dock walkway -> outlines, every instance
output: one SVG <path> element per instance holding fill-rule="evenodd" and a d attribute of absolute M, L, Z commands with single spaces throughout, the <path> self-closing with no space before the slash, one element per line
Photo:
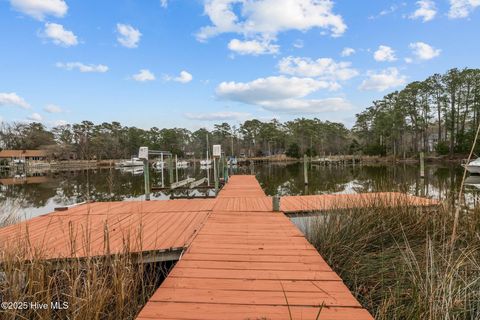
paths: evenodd
<path fill-rule="evenodd" d="M 138 315 L 138 320 L 157 319 L 247 319 L 256 320 L 279 319 L 321 319 L 325 320 L 356 319 L 373 319 L 361 306 L 336 274 L 285 214 L 291 213 L 369 207 L 377 203 L 390 206 L 410 205 L 417 206 L 435 206 L 437 201 L 396 193 L 376 193 L 344 195 L 289 196 L 281 198 L 281 212 L 272 212 L 272 198 L 265 195 L 255 176 L 233 176 L 220 192 L 217 199 L 145 201 L 90 203 L 37 217 L 0 229 L 0 251 L 23 247 L 27 250 L 26 258 L 57 259 L 79 258 L 129 252 L 153 254 L 149 261 L 180 260 Z"/>
<path fill-rule="evenodd" d="M 139 314 L 137 320 L 158 319 L 311 319 L 373 319 L 352 295 L 339 277 L 329 266 L 284 213 L 261 210 L 256 212 L 253 208 L 262 207 L 260 198 L 271 202 L 253 176 L 234 176 L 220 193 L 217 201 L 205 224 L 193 240 L 189 248 Z"/>

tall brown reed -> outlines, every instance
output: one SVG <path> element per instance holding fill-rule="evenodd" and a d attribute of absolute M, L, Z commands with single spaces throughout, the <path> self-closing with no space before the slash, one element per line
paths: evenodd
<path fill-rule="evenodd" d="M 142 263 L 144 256 L 138 253 L 132 253 L 130 241 L 131 237 L 127 236 L 123 242 L 123 249 L 113 254 L 107 252 L 103 255 L 90 256 L 79 258 L 45 260 L 45 253 L 40 250 L 30 250 L 29 241 L 23 241 L 14 248 L 4 248 L 0 250 L 0 301 L 7 302 L 0 310 L 0 319 L 10 320 L 19 319 L 116 319 L 134 319 L 141 308 L 153 293 L 168 272 L 171 266 L 164 263 Z M 104 236 L 106 243 L 105 248 L 110 248 L 108 241 L 108 231 Z M 70 239 L 70 243 L 80 243 L 75 239 Z"/>
<path fill-rule="evenodd" d="M 309 239 L 364 305 L 378 319 L 480 319 L 480 210 L 463 212 L 458 221 L 457 240 L 452 248 L 450 238 L 454 224 L 454 208 L 443 205 L 436 209 L 422 209 L 409 206 L 390 207 L 378 204 L 368 208 L 342 210 L 325 214 L 316 218 L 309 226 L 307 234 Z"/>

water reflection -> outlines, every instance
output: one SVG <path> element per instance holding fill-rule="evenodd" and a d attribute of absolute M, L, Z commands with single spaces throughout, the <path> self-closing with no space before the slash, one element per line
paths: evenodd
<path fill-rule="evenodd" d="M 309 186 L 305 187 L 303 177 L 303 164 L 291 164 L 282 163 L 250 167 L 237 167 L 233 173 L 248 174 L 255 173 L 267 195 L 289 195 L 372 192 L 377 191 L 398 191 L 427 196 L 439 199 L 452 198 L 456 195 L 461 181 L 463 170 L 459 165 L 427 165 L 425 179 L 419 178 L 419 170 L 417 166 L 404 164 L 397 165 L 353 166 L 328 166 L 310 165 L 309 170 Z M 143 170 L 131 171 L 108 168 L 104 169 L 39 172 L 25 176 L 6 175 L 0 176 L 0 213 L 4 211 L 19 210 L 22 216 L 29 217 L 49 212 L 57 206 L 68 205 L 88 200 L 103 201 L 121 201 L 144 198 Z M 212 189 L 191 190 L 188 194 L 183 191 L 158 190 L 151 193 L 151 199 L 167 199 L 172 196 L 181 197 L 188 195 L 205 196 L 213 195 Z M 470 177 L 467 181 L 465 191 L 467 204 L 472 206 L 478 203 L 480 191 L 480 178 Z M 178 170 L 178 180 L 190 177 L 197 179 L 206 177 L 206 171 L 197 166 Z M 151 187 L 158 187 L 162 186 L 162 178 L 165 186 L 170 185 L 170 174 L 165 170 L 162 176 L 161 171 L 151 170 Z M 213 173 L 209 170 L 211 182 L 213 185 Z M 176 172 L 173 172 L 173 179 L 176 180 Z"/>

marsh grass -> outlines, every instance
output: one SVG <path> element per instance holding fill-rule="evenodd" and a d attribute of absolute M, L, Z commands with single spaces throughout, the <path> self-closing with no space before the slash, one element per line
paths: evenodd
<path fill-rule="evenodd" d="M 334 270 L 337 272 L 354 294 L 376 319 L 480 319 L 480 210 L 463 211 L 460 217 L 456 240 L 452 245 L 451 240 L 455 208 L 443 205 L 435 209 L 426 209 L 404 206 L 393 208 L 376 204 L 368 208 L 342 210 L 325 214 L 316 218 L 309 226 L 307 236 Z"/>
<path fill-rule="evenodd" d="M 149 257 L 136 253 L 131 253 L 129 241 L 125 240 L 123 249 L 115 254 L 106 253 L 92 257 L 47 260 L 42 252 L 38 250 L 28 250 L 29 245 L 28 241 L 23 241 L 14 248 L 0 249 L 0 301 L 16 303 L 18 306 L 1 307 L 0 312 L 0 319 L 10 320 L 19 319 L 116 319 L 134 319 L 142 307 L 148 300 L 175 263 L 169 262 L 144 263 Z M 105 248 L 109 248 L 108 241 L 108 232 L 105 230 Z M 52 305 L 55 301 L 59 303 L 56 308 Z M 71 239 L 71 243 L 75 243 L 77 239 Z M 26 303 L 19 308 L 18 303 Z M 48 307 L 39 307 L 45 303 Z M 64 307 L 59 310 L 58 306 Z"/>

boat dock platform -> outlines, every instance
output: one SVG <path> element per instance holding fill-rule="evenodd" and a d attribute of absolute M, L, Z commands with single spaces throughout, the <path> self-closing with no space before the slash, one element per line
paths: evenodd
<path fill-rule="evenodd" d="M 282 197 L 280 211 L 272 211 L 272 198 L 265 195 L 255 176 L 233 176 L 220 192 L 216 199 L 92 203 L 49 214 L 0 229 L 0 250 L 15 245 L 18 249 L 19 241 L 28 241 L 31 257 L 39 254 L 48 259 L 92 256 L 124 252 L 126 242 L 130 252 L 153 253 L 151 261 L 179 260 L 168 276 L 139 313 L 137 320 L 160 319 L 320 319 L 326 320 L 343 319 L 374 319 L 353 296 L 340 278 L 329 266 L 286 215 L 288 213 L 328 210 L 332 209 L 371 206 L 379 201 L 387 205 L 432 206 L 438 204 L 433 200 L 396 193 L 373 193 L 358 195 L 331 195 Z"/>

